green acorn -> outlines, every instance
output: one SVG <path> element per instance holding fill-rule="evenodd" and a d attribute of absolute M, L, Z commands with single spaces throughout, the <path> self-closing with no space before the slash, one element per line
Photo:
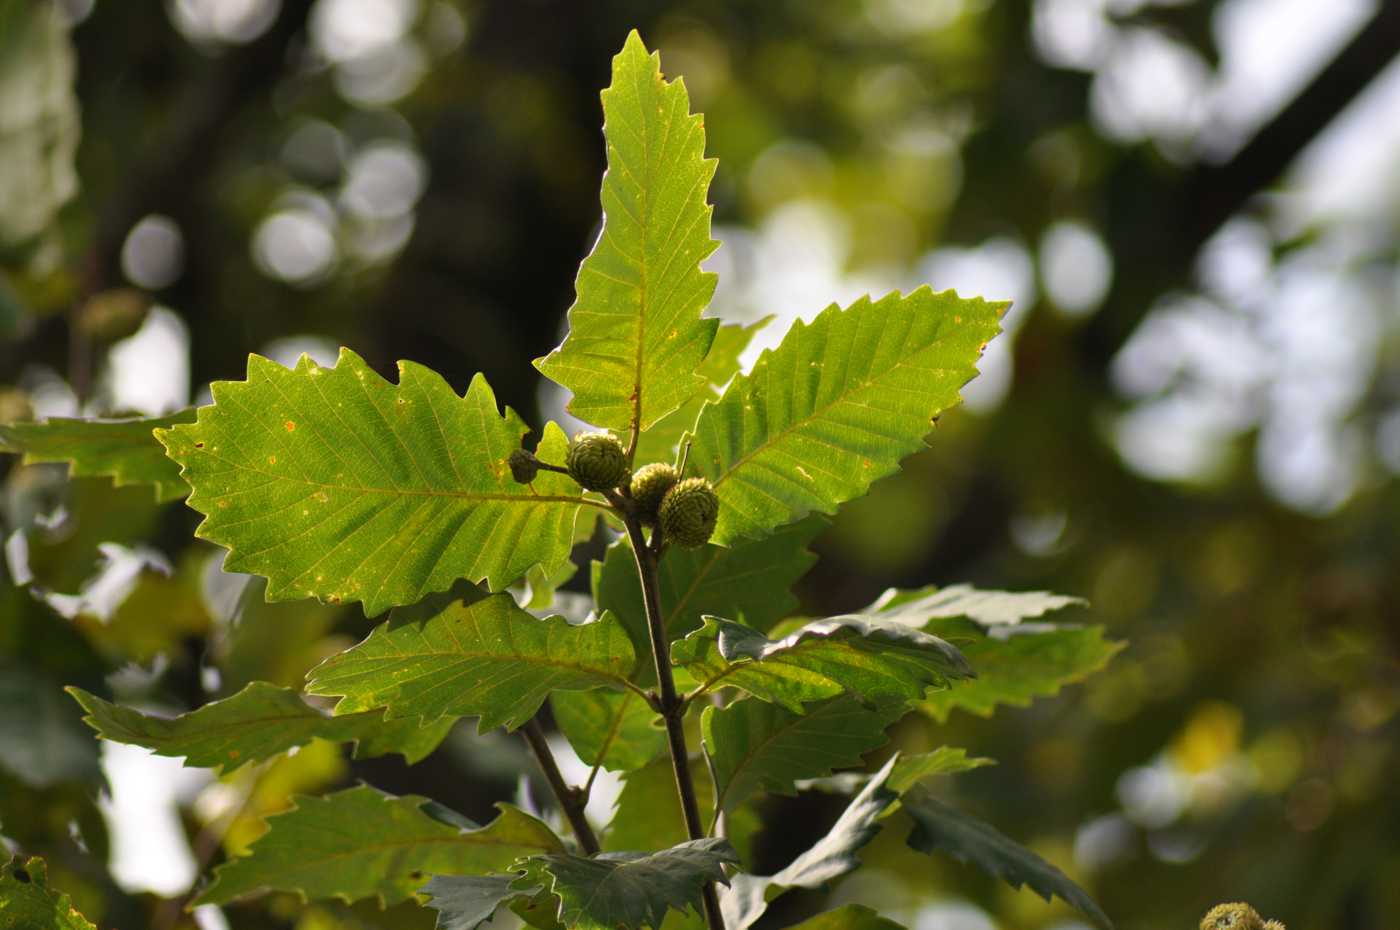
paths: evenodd
<path fill-rule="evenodd" d="M 655 525 L 663 497 L 679 481 L 679 474 L 673 466 L 663 463 L 651 463 L 636 471 L 631 480 L 629 491 L 641 520 L 644 525 Z"/>
<path fill-rule="evenodd" d="M 529 484 L 533 482 L 539 470 L 539 461 L 534 454 L 524 449 L 517 449 L 512 451 L 508 459 L 508 464 L 512 475 L 515 481 L 522 484 Z"/>
<path fill-rule="evenodd" d="M 1265 930 L 1265 925 L 1261 917 L 1250 905 L 1243 903 L 1228 903 L 1218 905 L 1210 910 L 1201 921 L 1200 930 Z"/>
<path fill-rule="evenodd" d="M 620 441 L 608 431 L 577 434 L 567 453 L 566 464 L 569 473 L 583 488 L 594 491 L 604 491 L 613 489 L 623 482 L 627 476 L 626 453 Z"/>
<path fill-rule="evenodd" d="M 694 548 L 704 545 L 709 539 L 715 527 L 719 509 L 719 500 L 710 482 L 703 478 L 692 478 L 678 482 L 664 496 L 658 509 L 658 523 L 664 539 L 688 548 Z"/>

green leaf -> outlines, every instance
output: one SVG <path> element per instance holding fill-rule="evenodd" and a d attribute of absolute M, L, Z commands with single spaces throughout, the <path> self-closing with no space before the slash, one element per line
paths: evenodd
<path fill-rule="evenodd" d="M 214 404 L 199 409 L 196 423 L 156 432 L 194 490 L 188 504 L 206 516 L 196 534 L 231 549 L 223 567 L 268 577 L 267 598 L 279 601 L 313 596 L 329 601 L 362 601 L 368 616 L 449 588 L 457 579 L 486 582 L 494 591 L 506 587 L 536 565 L 556 566 L 569 556 L 577 511 L 587 502 L 568 476 L 543 472 L 530 487 L 515 483 L 505 461 L 527 429 L 511 409 L 500 415 L 494 394 L 480 374 L 463 398 L 438 375 L 416 363 L 400 362 L 398 386 L 383 380 L 352 352 L 343 348 L 335 368 L 322 368 L 304 355 L 292 371 L 259 356 L 249 356 L 248 381 L 213 383 Z M 548 425 L 537 452 L 548 461 L 563 461 L 567 440 L 556 425 Z"/>
<path fill-rule="evenodd" d="M 916 824 L 907 841 L 912 848 L 930 855 L 940 851 L 1002 879 L 1016 889 L 1025 884 L 1048 901 L 1056 895 L 1102 927 L 1112 928 L 1111 922 L 1094 901 L 1059 870 L 1029 850 L 1008 838 L 986 823 L 948 806 L 924 790 L 917 789 L 903 797 L 903 808 Z"/>
<path fill-rule="evenodd" d="M 874 302 L 864 297 L 843 311 L 834 304 L 808 324 L 798 320 L 777 348 L 763 353 L 750 373 L 736 377 L 719 402 L 705 407 L 696 424 L 690 470 L 713 481 L 722 505 L 712 542 L 725 546 L 742 537 L 757 537 L 812 512 L 833 513 L 838 504 L 864 494 L 874 481 L 897 470 L 899 460 L 921 448 L 932 419 L 959 401 L 958 389 L 976 374 L 974 364 L 987 342 L 999 331 L 998 317 L 1007 304 L 960 298 L 950 290 L 936 294 L 924 286 L 905 297 L 896 292 Z"/>
<path fill-rule="evenodd" d="M 449 594 L 436 595 L 413 607 L 397 609 L 360 644 L 321 663 L 309 675 L 308 693 L 342 697 L 335 710 L 338 715 L 387 707 L 387 719 L 407 717 L 479 716 L 480 732 L 503 725 L 512 730 L 529 721 L 551 691 L 624 686 L 636 659 L 622 626 L 608 613 L 592 622 L 575 626 L 562 617 L 537 618 L 519 608 L 507 593 L 491 594 L 462 582 Z"/>
<path fill-rule="evenodd" d="M 898 797 L 886 784 L 898 760 L 897 754 L 886 762 L 851 802 L 825 837 L 798 857 L 784 869 L 772 876 L 736 875 L 720 897 L 721 910 L 728 930 L 746 930 L 762 916 L 769 902 L 790 888 L 818 888 L 860 866 L 856 853 L 873 839 L 880 829 L 877 821 Z"/>
<path fill-rule="evenodd" d="M 908 622 L 921 627 L 932 620 L 965 617 L 983 626 L 1010 625 L 1071 606 L 1087 606 L 1088 602 L 1082 598 L 1041 591 L 1013 592 L 977 589 L 965 583 L 941 589 L 932 586 L 913 590 L 888 589 L 868 610 L 899 622 Z"/>
<path fill-rule="evenodd" d="M 1082 599 L 1043 592 L 980 591 L 965 584 L 941 590 L 932 587 L 903 591 L 892 588 L 861 614 L 908 626 L 955 642 L 977 673 L 977 678 L 948 691 L 927 695 L 920 708 L 942 722 L 958 707 L 980 716 L 990 716 L 998 705 L 1028 706 L 1035 697 L 1049 696 L 1101 669 L 1124 645 L 1104 639 L 1102 628 L 1021 622 L 1053 610 L 1086 604 Z"/>
<path fill-rule="evenodd" d="M 445 738 L 456 718 L 449 717 L 424 725 L 417 717 L 385 721 L 382 711 L 331 717 L 307 705 L 294 690 L 256 681 L 234 695 L 173 718 L 157 717 L 111 703 L 73 686 L 66 689 L 89 715 L 83 719 L 105 739 L 146 747 L 161 755 L 186 758 L 186 765 L 234 771 L 246 763 L 263 761 L 314 739 L 357 743 L 356 756 L 361 758 L 392 753 L 402 754 L 411 765 L 428 755 Z"/>
<path fill-rule="evenodd" d="M 807 547 L 827 525 L 823 518 L 814 518 L 785 527 L 764 540 L 745 541 L 730 548 L 709 545 L 694 549 L 671 546 L 664 552 L 658 567 L 658 590 L 665 626 L 671 639 L 678 639 L 701 626 L 704 614 L 737 618 L 755 629 L 765 630 L 799 606 L 790 588 L 817 560 Z M 650 661 L 650 640 L 633 553 L 624 539 L 610 547 L 603 562 L 593 562 L 593 592 L 598 608 L 613 611 L 626 627 L 640 659 L 634 680 L 650 684 L 655 674 Z"/>
<path fill-rule="evenodd" d="M 78 710 L 64 695 L 61 685 L 55 679 L 16 660 L 0 659 L 0 747 L 0 770 L 9 772 L 31 787 L 43 787 L 73 780 L 97 785 L 102 779 L 96 742 L 83 724 Z M 48 617 L 49 622 L 58 623 L 56 618 Z"/>
<path fill-rule="evenodd" d="M 711 347 L 718 321 L 700 318 L 715 289 L 716 275 L 700 271 L 700 264 L 719 244 L 710 238 L 710 209 L 705 197 L 717 163 L 704 157 L 703 118 L 691 114 L 683 81 L 664 82 L 657 54 L 648 52 L 635 30 L 613 61 L 612 83 L 602 94 L 608 165 L 601 192 L 605 223 L 593 250 L 581 265 L 576 284 L 577 299 L 568 312 L 570 332 L 561 346 L 535 364 L 541 372 L 575 394 L 568 408 L 577 417 L 599 426 L 634 432 L 649 427 L 698 392 L 706 381 L 697 371 Z"/>
<path fill-rule="evenodd" d="M 696 372 L 706 380 L 706 387 L 678 408 L 642 432 L 634 459 L 639 465 L 654 462 L 677 462 L 680 443 L 687 433 L 692 432 L 705 403 L 718 399 L 724 386 L 740 371 L 740 357 L 757 332 L 773 320 L 769 316 L 749 325 L 727 324 L 719 326 L 709 352 Z"/>
<path fill-rule="evenodd" d="M 632 691 L 556 691 L 550 698 L 554 719 L 584 764 L 614 771 L 630 771 L 646 765 L 662 751 L 666 743 L 666 735 L 655 712 L 641 696 Z"/>
<path fill-rule="evenodd" d="M 863 617 L 845 616 L 809 622 L 777 642 L 744 625 L 708 616 L 703 627 L 672 646 L 672 661 L 687 670 L 697 682 L 696 695 L 731 686 L 800 714 L 804 703 L 848 693 L 868 704 L 901 703 L 922 698 L 929 689 L 948 687 L 953 680 L 971 677 L 972 671 L 959 651 L 942 639 L 904 626 Z"/>
<path fill-rule="evenodd" d="M 500 904 L 526 893 L 511 886 L 519 880 L 516 874 L 471 876 L 458 875 L 433 877 L 421 890 L 432 897 L 428 905 L 438 911 L 437 930 L 472 930 L 492 917 Z"/>
<path fill-rule="evenodd" d="M 721 708 L 707 707 L 701 717 L 702 739 L 712 762 L 720 810 L 728 810 L 760 790 L 793 795 L 795 780 L 825 776 L 835 769 L 860 765 L 864 754 L 887 741 L 884 730 L 904 709 L 899 706 L 881 711 L 868 709 L 852 698 L 843 696 L 806 708 L 804 714 L 796 714 L 778 706 L 756 700 L 739 700 Z"/>
<path fill-rule="evenodd" d="M 615 802 L 612 820 L 602 839 L 603 849 L 611 851 L 668 847 L 684 842 L 688 837 L 678 798 L 672 763 L 668 754 L 653 759 L 645 765 L 624 774 L 620 791 Z M 702 818 L 708 818 L 713 810 L 714 798 L 713 783 L 698 755 L 691 760 L 691 773 Z"/>
<path fill-rule="evenodd" d="M 789 928 L 789 930 L 904 930 L 902 925 L 881 916 L 875 911 L 862 905 L 848 904 L 834 910 L 820 914 Z"/>
<path fill-rule="evenodd" d="M 427 800 L 416 796 L 395 797 L 363 785 L 318 798 L 298 797 L 292 810 L 268 819 L 269 831 L 252 844 L 250 854 L 221 865 L 197 903 L 223 903 L 254 893 L 276 890 L 294 892 L 304 900 L 336 898 L 349 902 L 374 897 L 385 907 L 407 899 L 424 884 L 429 874 L 460 875 L 506 870 L 518 858 L 539 853 L 563 853 L 563 843 L 541 822 L 510 805 L 498 804 L 499 816 L 486 827 L 465 828 L 430 815 Z"/>
<path fill-rule="evenodd" d="M 21 454 L 24 463 L 67 462 L 73 477 L 110 477 L 116 486 L 153 485 L 157 502 L 173 501 L 186 496 L 190 489 L 180 475 L 179 465 L 168 458 L 153 433 L 154 429 L 195 422 L 195 411 L 191 409 L 160 418 L 112 420 L 53 418 L 42 421 L 0 425 L 0 452 Z"/>
<path fill-rule="evenodd" d="M 990 717 L 998 705 L 1026 707 L 1036 698 L 1054 695 L 1063 687 L 1084 679 L 1105 665 L 1126 644 L 1104 639 L 1102 627 L 1056 626 L 1045 624 L 995 628 L 989 632 L 966 621 L 943 621 L 927 627 L 954 640 L 977 672 L 978 678 L 950 691 L 928 694 L 919 708 L 943 723 L 957 707 L 982 717 Z"/>
<path fill-rule="evenodd" d="M 654 853 L 627 852 L 605 853 L 589 858 L 565 854 L 534 856 L 516 865 L 524 870 L 524 884 L 540 883 L 560 898 L 560 919 L 565 926 L 579 930 L 634 930 L 643 926 L 659 928 L 670 907 L 683 912 L 689 906 L 699 911 L 702 885 L 711 881 L 725 882 L 723 865 L 737 863 L 737 854 L 724 838 L 708 838 L 688 841 Z"/>
<path fill-rule="evenodd" d="M 901 755 L 887 781 L 889 789 L 902 793 L 927 778 L 953 774 L 995 764 L 995 760 L 984 757 L 969 757 L 965 749 L 955 747 L 942 747 L 929 752 L 910 755 Z M 798 781 L 798 790 L 814 790 L 840 794 L 851 794 L 868 783 L 871 776 L 860 772 L 846 772 L 835 775 Z"/>
<path fill-rule="evenodd" d="M 32 857 L 21 863 L 17 857 L 0 866 L 0 930 L 96 930 L 93 924 L 77 911 L 68 895 L 48 887 L 46 863 L 38 857 Z"/>
<path fill-rule="evenodd" d="M 994 759 L 983 757 L 970 757 L 964 748 L 944 746 L 930 752 L 910 755 L 902 755 L 896 764 L 888 780 L 890 789 L 901 794 L 927 778 L 958 773 L 996 764 Z"/>

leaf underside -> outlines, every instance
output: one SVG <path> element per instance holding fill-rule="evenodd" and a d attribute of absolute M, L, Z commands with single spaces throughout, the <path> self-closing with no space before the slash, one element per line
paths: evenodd
<path fill-rule="evenodd" d="M 931 689 L 948 687 L 954 680 L 969 677 L 973 673 L 958 650 L 942 639 L 898 624 L 887 624 L 875 619 L 850 616 L 811 621 L 777 642 L 736 622 L 707 616 L 704 627 L 672 645 L 672 662 L 686 669 L 698 683 L 696 693 L 706 693 L 722 687 L 735 687 L 800 714 L 804 703 L 848 693 L 868 704 L 897 704 L 919 699 Z"/>
<path fill-rule="evenodd" d="M 397 609 L 361 643 L 323 662 L 309 673 L 308 693 L 342 697 L 335 710 L 338 715 L 387 707 L 387 718 L 479 716 L 481 732 L 501 725 L 513 730 L 532 718 L 551 691 L 622 685 L 635 662 L 631 644 L 619 622 L 609 614 L 578 626 L 561 617 L 538 618 L 519 608 L 507 593 L 491 594 L 462 582 L 451 593 L 432 596 L 416 606 Z"/>
<path fill-rule="evenodd" d="M 322 368 L 304 355 L 293 371 L 258 356 L 250 356 L 247 381 L 213 383 L 214 404 L 199 409 L 197 422 L 156 432 L 194 490 L 188 504 L 206 516 L 196 534 L 230 549 L 224 568 L 268 577 L 267 598 L 276 601 L 314 596 L 327 601 L 361 601 L 368 616 L 448 588 L 459 579 L 487 583 L 493 591 L 503 589 L 536 565 L 558 566 L 569 555 L 578 508 L 586 502 L 568 476 L 542 472 L 530 487 L 513 482 L 506 460 L 527 429 L 511 409 L 499 414 L 494 393 L 479 374 L 462 398 L 435 372 L 414 363 L 400 362 L 397 386 L 382 379 L 358 356 L 344 348 L 334 368 Z M 568 441 L 555 424 L 548 425 L 538 448 L 542 458 L 562 462 Z"/>
<path fill-rule="evenodd" d="M 363 785 L 318 798 L 298 797 L 292 810 L 268 819 L 269 831 L 253 843 L 249 854 L 222 865 L 197 903 L 223 903 L 255 893 L 274 890 L 294 892 L 304 900 L 336 898 L 347 902 L 376 897 L 383 907 L 407 900 L 432 874 L 457 875 L 502 871 L 522 856 L 563 852 L 563 843 L 541 822 L 510 805 L 498 804 L 499 816 L 485 827 L 467 829 L 430 816 L 425 798 L 414 796 L 395 797 Z"/>
<path fill-rule="evenodd" d="M 894 293 L 875 301 L 865 297 L 843 310 L 833 304 L 809 323 L 796 322 L 777 348 L 764 352 L 750 373 L 737 376 L 718 402 L 705 407 L 698 418 L 690 461 L 695 472 L 713 481 L 721 504 L 713 543 L 726 546 L 743 537 L 757 537 L 814 511 L 829 514 L 841 503 L 864 494 L 874 481 L 897 470 L 899 460 L 921 448 L 934 418 L 960 400 L 958 389 L 976 374 L 975 363 L 986 343 L 999 331 L 999 314 L 1007 305 L 960 297 L 950 290 L 936 294 L 925 286 L 905 296 Z"/>
<path fill-rule="evenodd" d="M 382 710 L 332 717 L 308 705 L 295 691 L 264 682 L 252 682 L 236 694 L 173 718 L 162 718 L 114 704 L 72 686 L 67 689 L 89 715 L 84 719 L 103 739 L 145 747 L 165 756 L 185 757 L 187 767 L 211 767 L 229 773 L 250 762 L 260 762 L 317 738 L 337 742 L 356 742 L 356 757 L 400 753 L 411 765 L 428 755 L 446 736 L 456 718 L 444 718 L 427 725 L 415 718 L 386 721 Z"/>
<path fill-rule="evenodd" d="M 903 808 L 916 824 L 907 841 L 911 847 L 926 854 L 945 853 L 1002 879 L 1016 889 L 1025 884 L 1048 901 L 1056 895 L 1102 927 L 1111 929 L 1112 923 L 1094 901 L 1058 869 L 1024 847 L 1008 838 L 986 823 L 948 806 L 923 789 L 916 789 L 903 797 Z"/>
<path fill-rule="evenodd" d="M 856 853 L 873 839 L 880 829 L 877 821 L 898 797 L 886 784 L 899 759 L 896 754 L 877 772 L 851 802 L 827 835 L 779 872 L 771 876 L 736 875 L 720 898 L 721 910 L 728 930 L 747 930 L 762 916 L 771 900 L 791 888 L 818 888 L 860 866 Z"/>
<path fill-rule="evenodd" d="M 19 453 L 25 464 L 67 462 L 72 477 L 110 477 L 116 486 L 152 485 L 157 502 L 176 501 L 189 493 L 189 487 L 180 475 L 179 465 L 167 457 L 152 430 L 195 422 L 195 410 L 185 410 L 168 416 L 144 419 L 94 420 L 60 418 L 0 425 L 0 452 Z"/>
<path fill-rule="evenodd" d="M 581 265 L 576 284 L 577 299 L 568 312 L 569 333 L 561 346 L 535 364 L 541 372 L 573 393 L 569 411 L 589 423 L 618 430 L 646 429 L 697 393 L 706 382 L 697 371 L 708 353 L 719 322 L 700 318 L 715 289 L 716 277 L 698 266 L 719 244 L 710 238 L 710 208 L 705 199 L 717 162 L 704 156 L 703 118 L 691 114 L 683 81 L 664 82 L 656 53 L 649 54 L 635 30 L 613 62 L 612 83 L 602 94 L 608 168 L 601 191 L 604 221 L 597 243 Z"/>
<path fill-rule="evenodd" d="M 421 891 L 432 897 L 428 905 L 438 911 L 437 930 L 472 930 L 491 918 L 499 905 L 524 893 L 512 887 L 518 880 L 518 875 L 509 874 L 477 876 L 434 876 Z"/>
<path fill-rule="evenodd" d="M 1104 666 L 1123 646 L 1105 639 L 1101 627 L 1022 622 L 1063 608 L 1084 605 L 1083 599 L 1044 592 L 982 591 L 963 584 L 943 589 L 889 590 L 859 615 L 918 629 L 956 643 L 978 675 L 954 689 L 928 694 L 919 707 L 942 723 L 956 707 L 980 716 L 990 716 L 998 705 L 1027 706 L 1037 697 L 1052 696 L 1065 686 L 1081 680 Z"/>
<path fill-rule="evenodd" d="M 643 926 L 660 927 L 669 909 L 683 911 L 689 906 L 699 911 L 702 885 L 710 881 L 725 882 L 724 865 L 737 863 L 737 856 L 727 840 L 719 837 L 688 841 L 654 853 L 623 852 L 605 853 L 589 858 L 569 854 L 536 856 L 516 865 L 524 869 L 523 884 L 542 884 L 560 898 L 559 918 L 565 926 L 579 930 L 634 930 Z"/>
<path fill-rule="evenodd" d="M 893 620 L 903 622 L 907 619 L 920 624 L 936 619 L 950 619 L 964 617 L 984 626 L 1012 625 L 1072 606 L 1088 606 L 1083 598 L 1042 591 L 1014 592 L 978 589 L 965 583 L 944 588 L 929 587 L 911 590 L 889 589 L 869 609 Z"/>

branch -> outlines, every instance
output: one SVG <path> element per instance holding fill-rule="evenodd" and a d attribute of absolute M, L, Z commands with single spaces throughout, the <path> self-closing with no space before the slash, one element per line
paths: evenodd
<path fill-rule="evenodd" d="M 657 579 L 657 552 L 645 542 L 640 524 L 634 513 L 624 513 L 624 521 L 639 573 L 659 691 L 658 707 L 666 727 L 669 750 L 679 798 L 688 836 L 693 840 L 704 839 L 708 834 L 701 820 L 693 779 L 691 775 L 683 722 L 687 702 L 677 693 L 668 655 L 668 641 L 660 607 Z M 706 882 L 702 888 L 704 911 L 709 930 L 725 930 L 713 882 Z M 660 539 L 659 528 L 654 535 L 653 543 Z"/>
<path fill-rule="evenodd" d="M 563 778 L 537 717 L 526 724 L 521 732 L 540 766 L 585 855 L 591 856 L 600 852 L 600 844 L 584 813 L 587 797 L 586 792 L 569 785 Z"/>

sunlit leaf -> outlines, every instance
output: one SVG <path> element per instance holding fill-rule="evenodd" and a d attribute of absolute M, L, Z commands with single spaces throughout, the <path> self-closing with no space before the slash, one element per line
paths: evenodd
<path fill-rule="evenodd" d="M 67 689 L 89 715 L 84 719 L 104 739 L 146 747 L 164 756 L 185 757 L 187 766 L 217 768 L 229 773 L 248 763 L 262 761 L 317 738 L 339 742 L 355 742 L 357 758 L 398 752 L 411 764 L 424 758 L 445 738 L 456 718 L 444 718 L 425 725 L 416 717 L 384 721 L 382 710 L 331 717 L 309 706 L 293 690 L 255 681 L 234 695 L 173 718 L 158 717 L 108 702 L 73 686 Z"/>
<path fill-rule="evenodd" d="M 740 357 L 756 333 L 774 319 L 769 316 L 747 326 L 736 324 L 720 325 L 709 352 L 696 372 L 706 380 L 706 386 L 674 411 L 659 420 L 642 432 L 636 452 L 635 462 L 639 465 L 655 462 L 676 462 L 679 446 L 686 433 L 692 432 L 700 412 L 706 402 L 717 399 L 725 385 L 740 371 Z"/>
<path fill-rule="evenodd" d="M 776 705 L 753 699 L 736 701 L 724 707 L 706 707 L 701 718 L 702 737 L 713 767 L 720 809 L 727 810 L 761 790 L 792 795 L 795 781 L 828 775 L 835 769 L 859 765 L 864 754 L 887 741 L 883 729 L 904 712 L 902 707 L 872 711 L 850 697 L 842 696 L 806 708 L 804 714 L 797 714 Z"/>
<path fill-rule="evenodd" d="M 1058 869 L 982 821 L 956 810 L 922 789 L 916 789 L 902 797 L 902 807 L 916 824 L 907 839 L 911 847 L 926 854 L 945 853 L 1002 879 L 1016 888 L 1026 885 L 1047 900 L 1057 895 L 1101 927 L 1112 928 L 1111 922 L 1094 901 Z"/>
<path fill-rule="evenodd" d="M 608 165 L 601 192 L 605 223 L 593 250 L 581 266 L 576 284 L 577 298 L 568 313 L 569 333 L 562 345 L 536 364 L 541 372 L 574 393 L 569 412 L 594 425 L 629 431 L 648 428 L 704 387 L 705 379 L 697 371 L 710 349 L 718 321 L 700 318 L 713 293 L 717 279 L 698 266 L 719 244 L 710 238 L 710 208 L 705 199 L 717 163 L 704 157 L 705 138 L 701 116 L 691 114 L 683 81 L 664 82 L 657 53 L 649 54 L 634 30 L 613 62 L 612 83 L 602 94 Z"/>
<path fill-rule="evenodd" d="M 665 746 L 666 736 L 656 713 L 642 697 L 633 691 L 592 690 L 588 691 L 556 691 L 550 699 L 555 721 L 583 762 L 614 771 L 629 771 L 645 765 L 657 756 Z"/>
<path fill-rule="evenodd" d="M 943 589 L 889 590 L 860 615 L 905 625 L 944 638 L 958 646 L 978 676 L 954 689 L 928 695 L 920 708 L 942 722 L 957 707 L 981 716 L 990 716 L 998 705 L 1027 706 L 1037 697 L 1049 696 L 1101 669 L 1124 645 L 1104 638 L 1102 628 L 1022 622 L 1054 610 L 1086 604 L 1083 599 L 1044 592 L 981 591 L 964 584 Z"/>
<path fill-rule="evenodd" d="M 500 591 L 536 565 L 556 566 L 569 555 L 578 508 L 586 503 L 568 476 L 544 472 L 529 487 L 515 483 L 505 461 L 527 429 L 511 409 L 500 415 L 493 392 L 479 374 L 462 398 L 435 372 L 410 362 L 400 363 L 398 386 L 381 379 L 358 355 L 343 349 L 334 368 L 322 368 L 304 355 L 293 371 L 258 356 L 250 356 L 247 381 L 213 383 L 213 405 L 199 408 L 197 422 L 156 432 L 194 490 L 188 504 L 205 515 L 197 534 L 230 549 L 224 568 L 267 576 L 269 600 L 315 596 L 328 601 L 362 602 L 369 616 L 446 589 L 458 579 L 483 582 Z M 563 461 L 567 440 L 553 424 L 545 429 L 538 453 L 550 461 Z"/>
<path fill-rule="evenodd" d="M 909 627 L 868 618 L 846 616 L 809 622 L 777 642 L 733 620 L 706 617 L 704 626 L 672 646 L 672 662 L 686 669 L 697 682 L 696 694 L 732 686 L 800 714 L 804 703 L 848 693 L 867 703 L 900 703 L 921 698 L 929 689 L 949 687 L 953 680 L 970 677 L 972 672 L 960 652 L 944 640 Z"/>
<path fill-rule="evenodd" d="M 24 422 L 0 425 L 0 452 L 21 454 L 23 463 L 63 462 L 69 465 L 71 474 L 76 477 L 110 477 L 117 486 L 152 485 L 157 501 L 166 502 L 184 497 L 191 490 L 180 475 L 180 466 L 165 455 L 164 449 L 154 436 L 154 429 L 195 422 L 195 411 L 191 409 L 164 417 L 142 419 L 94 420 L 55 418 L 37 422 Z"/>
<path fill-rule="evenodd" d="M 874 302 L 865 297 L 843 310 L 833 304 L 810 323 L 797 321 L 777 348 L 763 353 L 750 373 L 735 378 L 720 401 L 705 408 L 697 421 L 690 469 L 714 482 L 721 505 L 713 542 L 725 546 L 742 537 L 759 537 L 810 512 L 833 513 L 838 504 L 864 494 L 874 481 L 897 470 L 899 460 L 921 448 L 935 417 L 959 401 L 958 389 L 977 373 L 974 365 L 984 346 L 999 330 L 998 316 L 1006 305 L 921 288 L 906 296 L 891 294 Z"/>
<path fill-rule="evenodd" d="M 574 855 L 551 855 L 531 857 L 516 866 L 525 870 L 522 884 L 542 884 L 560 899 L 560 919 L 565 926 L 579 930 L 634 930 L 641 927 L 660 927 L 669 909 L 701 908 L 701 887 L 708 881 L 725 881 L 723 865 L 737 863 L 737 855 L 725 838 L 691 840 L 658 852 L 614 852 L 587 858 Z"/>
<path fill-rule="evenodd" d="M 461 875 L 505 870 L 520 857 L 541 853 L 563 853 L 563 844 L 543 823 L 509 805 L 499 804 L 499 816 L 485 827 L 465 828 L 429 814 L 426 799 L 414 796 L 395 797 L 363 785 L 318 798 L 299 797 L 293 810 L 268 819 L 269 832 L 252 844 L 250 854 L 221 865 L 197 903 L 224 903 L 250 894 L 275 890 L 294 892 L 304 900 L 336 898 L 349 902 L 374 896 L 385 906 L 405 900 L 426 882 L 430 874 Z"/>
<path fill-rule="evenodd" d="M 851 802 L 827 834 L 781 871 L 771 876 L 736 875 L 720 897 L 721 908 L 728 930 L 746 930 L 762 916 L 770 901 L 790 888 L 818 888 L 860 866 L 856 853 L 873 839 L 880 829 L 877 822 L 898 796 L 885 784 L 898 760 L 897 755 L 886 762 Z"/>
<path fill-rule="evenodd" d="M 552 690 L 623 686 L 635 660 L 630 641 L 616 619 L 607 614 L 589 623 L 574 625 L 562 617 L 537 618 L 518 607 L 508 593 L 491 594 L 462 582 L 449 594 L 436 595 L 413 607 L 397 609 L 360 644 L 323 662 L 309 673 L 308 693 L 341 697 L 335 713 L 346 714 L 387 707 L 387 718 L 479 716 L 481 731 L 504 725 L 513 730 L 530 719 Z"/>
<path fill-rule="evenodd" d="M 868 610 L 899 622 L 910 622 L 920 626 L 932 620 L 965 617 L 985 626 L 1014 624 L 1071 606 L 1087 606 L 1087 601 L 1081 598 L 1042 591 L 1015 592 L 978 589 L 966 583 L 939 589 L 932 586 L 913 590 L 888 589 Z"/>
<path fill-rule="evenodd" d="M 48 886 L 46 865 L 43 859 L 32 857 L 22 862 L 17 857 L 0 866 L 0 930 L 96 930 L 93 924 L 77 911 L 68 895 Z"/>

